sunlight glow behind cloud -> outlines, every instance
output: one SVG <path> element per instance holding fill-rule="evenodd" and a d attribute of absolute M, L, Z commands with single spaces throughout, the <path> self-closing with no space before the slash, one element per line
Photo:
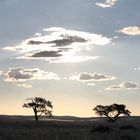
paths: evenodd
<path fill-rule="evenodd" d="M 134 70 L 139 71 L 140 71 L 140 67 L 136 67 L 138 68 L 134 68 Z"/>
<path fill-rule="evenodd" d="M 132 35 L 132 36 L 136 35 L 140 35 L 140 27 L 136 26 L 128 26 L 130 27 L 125 27 L 122 29 L 117 31 L 127 35 Z"/>
<path fill-rule="evenodd" d="M 88 52 L 90 47 L 90 49 L 92 49 L 94 45 L 106 45 L 110 43 L 112 39 L 104 36 L 102 35 L 85 32 L 70 30 L 64 29 L 66 28 L 56 27 L 52 27 L 47 29 L 43 29 L 43 33 L 37 33 L 32 37 L 25 40 L 15 46 L 10 46 L 3 49 L 11 51 L 15 51 L 20 55 L 16 58 L 19 59 L 42 59 L 46 60 L 51 63 L 64 63 L 68 62 L 72 63 L 77 62 L 81 62 L 91 60 L 98 58 L 98 56 L 82 55 L 79 53 L 82 51 Z"/>
<path fill-rule="evenodd" d="M 96 5 L 103 8 L 107 8 L 112 7 L 116 4 L 117 0 L 104 0 L 104 2 L 100 3 L 101 2 L 97 2 Z"/>

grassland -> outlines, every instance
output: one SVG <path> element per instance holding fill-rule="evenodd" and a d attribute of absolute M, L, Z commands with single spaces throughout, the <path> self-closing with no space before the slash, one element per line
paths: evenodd
<path fill-rule="evenodd" d="M 0 140 L 140 140 L 140 117 L 138 117 L 120 118 L 116 123 L 111 123 L 107 122 L 106 118 L 80 118 L 64 116 L 62 117 L 54 117 L 51 119 L 47 119 L 43 118 L 38 122 L 34 121 L 32 116 L 2 116 L 1 114 L 0 119 Z"/>

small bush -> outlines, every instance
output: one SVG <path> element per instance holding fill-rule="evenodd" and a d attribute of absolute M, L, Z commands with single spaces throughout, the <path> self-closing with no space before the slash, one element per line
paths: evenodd
<path fill-rule="evenodd" d="M 136 140 L 136 138 L 130 135 L 122 135 L 121 138 L 121 140 Z"/>
<path fill-rule="evenodd" d="M 123 130 L 136 130 L 136 128 L 134 126 L 130 125 L 123 125 L 125 126 L 121 126 L 120 129 Z"/>
<path fill-rule="evenodd" d="M 95 132 L 105 133 L 109 133 L 110 132 L 110 128 L 108 126 L 101 125 L 93 127 L 91 131 L 92 133 Z"/>

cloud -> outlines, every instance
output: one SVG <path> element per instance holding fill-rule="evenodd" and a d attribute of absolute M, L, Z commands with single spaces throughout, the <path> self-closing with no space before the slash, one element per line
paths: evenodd
<path fill-rule="evenodd" d="M 53 60 L 49 62 L 56 63 L 68 63 L 66 62 L 71 63 L 85 62 L 90 60 L 94 60 L 98 58 L 98 56 L 71 56 L 67 55 L 69 56 L 60 57 L 63 59 L 50 59 Z"/>
<path fill-rule="evenodd" d="M 76 36 L 62 35 L 63 38 L 62 39 L 54 40 L 47 43 L 51 44 L 55 44 L 56 48 L 58 46 L 62 47 L 63 46 L 71 45 L 71 44 L 76 42 L 79 43 L 83 43 L 88 41 L 83 38 Z"/>
<path fill-rule="evenodd" d="M 134 68 L 134 70 L 139 71 L 140 71 L 140 67 L 136 67 L 138 68 Z"/>
<path fill-rule="evenodd" d="M 129 90 L 138 89 L 138 84 L 133 82 L 127 81 L 123 81 L 121 84 L 117 85 L 113 85 L 105 89 L 108 90 Z"/>
<path fill-rule="evenodd" d="M 0 71 L 0 76 L 3 75 L 3 71 Z"/>
<path fill-rule="evenodd" d="M 59 57 L 63 55 L 59 53 L 62 51 L 41 51 L 43 52 L 38 52 L 33 54 L 31 57 Z"/>
<path fill-rule="evenodd" d="M 103 8 L 107 8 L 112 7 L 116 4 L 117 0 L 104 0 L 104 2 L 100 3 L 101 2 L 97 2 L 96 5 Z"/>
<path fill-rule="evenodd" d="M 59 32 L 66 31 L 66 29 L 61 27 L 52 27 L 48 28 L 44 28 L 43 31 L 50 32 Z"/>
<path fill-rule="evenodd" d="M 29 79 L 32 79 L 34 77 L 34 73 L 38 72 L 36 71 L 38 70 L 28 70 L 30 69 L 26 70 L 22 68 L 10 68 L 7 73 L 4 74 L 7 76 L 6 81 L 12 81 L 10 82 L 15 81 L 25 81 Z"/>
<path fill-rule="evenodd" d="M 78 43 L 86 42 L 88 41 L 83 38 L 76 36 L 62 35 L 60 36 L 63 38 L 59 39 L 58 39 L 46 42 L 37 41 L 31 40 L 27 43 L 30 45 L 34 45 L 47 44 L 55 44 L 54 47 L 62 47 L 70 45 L 73 43 L 77 42 Z"/>
<path fill-rule="evenodd" d="M 43 33 L 37 33 L 32 37 L 25 40 L 15 46 L 8 46 L 4 48 L 3 49 L 11 51 L 15 51 L 20 55 L 16 58 L 19 59 L 43 59 L 51 63 L 66 63 L 70 62 L 70 63 L 87 61 L 92 60 L 98 58 L 97 56 L 91 56 L 87 54 L 89 50 L 89 48 L 92 49 L 94 44 L 95 45 L 106 45 L 110 43 L 112 39 L 99 34 L 84 32 L 72 30 L 68 30 L 64 28 L 58 27 L 50 27 L 52 28 L 43 29 Z M 87 52 L 84 55 L 83 52 Z M 83 55 L 81 55 L 81 50 L 82 52 Z"/>
<path fill-rule="evenodd" d="M 71 77 L 69 78 L 72 80 L 76 80 L 84 82 L 95 81 L 105 81 L 112 80 L 116 79 L 116 77 L 110 76 L 104 74 L 98 73 L 100 74 L 94 73 L 92 74 L 85 72 L 82 73 L 74 75 Z"/>
<path fill-rule="evenodd" d="M 43 34 L 39 33 L 35 33 L 34 36 L 37 36 L 35 37 L 40 36 Z"/>
<path fill-rule="evenodd" d="M 93 83 L 87 83 L 88 86 L 95 86 L 95 84 Z"/>
<path fill-rule="evenodd" d="M 117 31 L 127 35 L 132 35 L 132 36 L 136 35 L 140 35 L 140 27 L 136 26 L 128 26 L 130 27 L 125 27 L 122 29 Z"/>
<path fill-rule="evenodd" d="M 57 74 L 56 74 L 52 72 L 48 72 L 41 70 L 37 68 L 27 69 L 29 68 L 16 67 L 18 68 L 9 68 L 9 70 L 7 72 L 3 71 L 1 75 L 5 76 L 4 77 L 4 81 L 6 82 L 10 82 L 15 83 L 13 84 L 21 87 L 23 87 L 30 88 L 31 86 L 31 84 L 25 83 L 25 82 L 37 80 L 60 80 L 60 79 Z"/>
<path fill-rule="evenodd" d="M 19 83 L 15 83 L 17 84 L 13 84 L 16 86 L 26 88 L 31 88 L 33 86 L 31 84 Z"/>
<path fill-rule="evenodd" d="M 59 80 L 59 76 L 58 78 L 57 74 L 50 72 L 46 72 L 37 68 L 30 69 L 18 67 L 19 68 L 10 68 L 7 73 L 4 74 L 8 77 L 4 80 L 14 82 L 14 81 L 19 82 L 17 81 L 21 82 L 20 81 L 37 80 L 50 80 L 52 79 Z"/>

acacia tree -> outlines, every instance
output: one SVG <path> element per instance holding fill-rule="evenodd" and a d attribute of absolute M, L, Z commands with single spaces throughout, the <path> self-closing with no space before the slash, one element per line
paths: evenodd
<path fill-rule="evenodd" d="M 96 114 L 100 116 L 105 116 L 110 120 L 108 121 L 115 122 L 117 120 L 120 115 L 129 116 L 130 116 L 131 112 L 127 109 L 126 110 L 126 106 L 123 104 L 114 104 L 110 105 L 106 106 L 108 105 L 105 106 L 101 105 L 98 105 L 92 110 L 95 111 Z"/>
<path fill-rule="evenodd" d="M 52 109 L 53 107 L 51 101 L 48 100 L 48 102 L 45 98 L 37 97 L 31 97 L 33 98 L 28 98 L 25 100 L 30 102 L 24 104 L 23 107 L 30 108 L 32 108 L 34 112 L 35 119 L 37 122 L 39 118 L 42 114 L 46 114 L 44 115 L 51 117 L 52 115 Z"/>

